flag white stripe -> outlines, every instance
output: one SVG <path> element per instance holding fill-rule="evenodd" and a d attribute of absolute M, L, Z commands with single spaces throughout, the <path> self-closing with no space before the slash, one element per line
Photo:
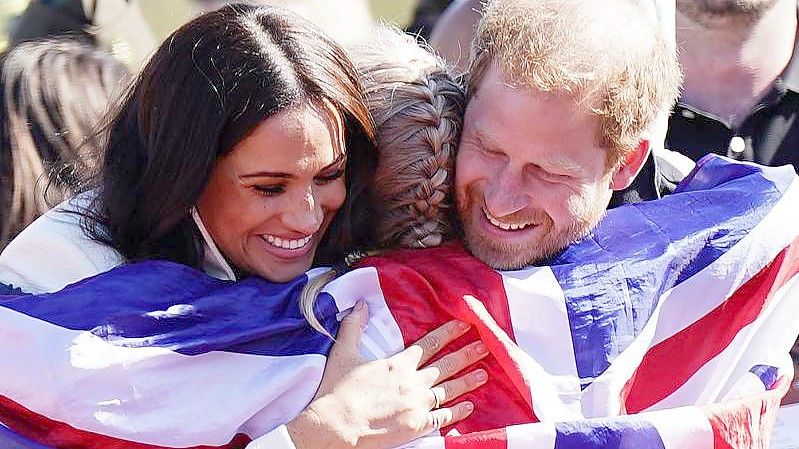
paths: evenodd
<path fill-rule="evenodd" d="M 657 344 L 688 327 L 718 306 L 767 265 L 799 235 L 799 223 L 792 219 L 796 212 L 796 206 L 799 202 L 799 183 L 794 181 L 785 194 L 769 214 L 732 248 L 707 267 L 664 294 L 660 323 L 651 344 Z M 686 306 L 682 301 L 689 301 L 691 306 Z M 671 300 L 669 296 L 676 296 L 677 300 Z"/>
<path fill-rule="evenodd" d="M 358 300 L 364 300 L 368 306 L 369 314 L 369 320 L 365 329 L 362 341 L 362 354 L 368 357 L 372 355 L 377 359 L 395 354 L 404 349 L 404 340 L 399 327 L 387 305 L 380 284 L 377 269 L 373 267 L 367 267 L 354 270 L 328 284 L 323 291 L 329 293 L 334 299 L 339 310 L 344 311 L 353 307 Z"/>
<path fill-rule="evenodd" d="M 503 272 L 503 281 L 506 292 L 515 341 L 522 350 L 545 369 L 537 371 L 538 375 L 530 379 L 530 388 L 536 414 L 541 419 L 573 420 L 583 418 L 580 401 L 581 392 L 568 316 L 563 291 L 549 266 L 512 272 Z M 550 396 L 553 391 L 558 400 L 556 404 L 548 404 L 541 400 Z M 545 388 L 550 394 L 544 395 L 539 392 Z"/>
<path fill-rule="evenodd" d="M 544 449 L 555 448 L 556 432 L 554 423 L 550 422 L 539 423 L 510 426 L 506 428 L 507 442 L 507 449 L 524 449 L 539 448 Z"/>
<path fill-rule="evenodd" d="M 78 429 L 136 442 L 165 446 L 224 445 L 237 433 L 246 430 L 251 437 L 260 436 L 293 418 L 309 403 L 317 388 L 325 363 L 325 357 L 317 354 L 278 357 L 221 352 L 214 352 L 193 356 L 182 355 L 164 348 L 148 347 L 134 348 L 115 346 L 88 332 L 70 330 L 0 307 L 0 341 L 16 343 L 0 348 L 3 377 L 0 393 L 36 413 Z M 181 417 L 179 431 L 175 429 L 176 417 Z M 36 335 L 35 339 L 18 337 Z"/>

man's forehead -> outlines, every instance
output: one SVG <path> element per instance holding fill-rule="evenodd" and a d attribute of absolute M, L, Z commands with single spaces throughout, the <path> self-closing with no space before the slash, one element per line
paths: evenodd
<path fill-rule="evenodd" d="M 515 77 L 498 62 L 492 61 L 488 66 L 475 89 L 470 95 L 469 104 L 476 100 L 483 99 L 490 102 L 498 95 L 535 98 L 536 102 L 551 103 L 559 102 L 562 109 L 566 104 L 574 112 L 592 112 L 601 107 L 601 92 L 587 86 L 571 85 L 564 83 L 559 86 L 548 83 L 541 85 Z M 563 103 L 564 98 L 569 100 Z"/>
<path fill-rule="evenodd" d="M 561 148 L 569 146 L 569 142 L 564 135 L 563 147 L 558 146 L 538 147 L 532 138 L 525 138 L 525 133 L 529 134 L 530 130 L 520 130 L 520 137 L 516 139 L 507 139 L 508 135 L 502 132 L 503 128 L 497 127 L 495 122 L 496 116 L 482 115 L 474 118 L 472 122 L 471 131 L 474 135 L 485 148 L 500 153 L 505 153 L 528 158 L 530 162 L 547 169 L 579 175 L 587 172 L 585 167 L 567 152 L 563 152 Z"/>

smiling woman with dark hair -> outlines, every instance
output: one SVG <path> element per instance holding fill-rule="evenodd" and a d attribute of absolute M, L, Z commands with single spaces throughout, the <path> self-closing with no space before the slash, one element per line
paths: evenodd
<path fill-rule="evenodd" d="M 368 210 L 362 204 L 376 160 L 371 119 L 364 104 L 357 75 L 342 50 L 308 22 L 284 10 L 234 5 L 207 14 L 183 26 L 165 41 L 124 96 L 108 129 L 108 144 L 98 173 L 87 172 L 81 182 L 84 193 L 58 207 L 13 243 L 0 261 L 0 266 L 23 257 L 42 257 L 27 250 L 37 234 L 68 237 L 75 250 L 93 262 L 83 267 L 22 273 L 12 281 L 30 292 L 50 291 L 126 262 L 160 258 L 200 268 L 219 278 L 232 280 L 253 273 L 274 281 L 285 281 L 305 272 L 314 262 L 329 263 L 341 259 L 354 245 L 353 229 L 360 229 L 359 241 L 369 242 Z M 77 232 L 86 244 L 72 238 Z"/>

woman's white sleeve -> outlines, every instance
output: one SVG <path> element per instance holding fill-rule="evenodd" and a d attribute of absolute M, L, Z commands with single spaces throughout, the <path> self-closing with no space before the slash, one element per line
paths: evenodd
<path fill-rule="evenodd" d="M 268 433 L 250 442 L 246 447 L 246 449 L 297 449 L 290 437 L 290 436 L 285 425 L 281 425 Z"/>

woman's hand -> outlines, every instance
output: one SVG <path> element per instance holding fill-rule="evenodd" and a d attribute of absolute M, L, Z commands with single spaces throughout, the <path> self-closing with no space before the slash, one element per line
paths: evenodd
<path fill-rule="evenodd" d="M 405 443 L 432 431 L 464 419 L 472 412 L 474 405 L 468 401 L 440 407 L 485 383 L 487 376 L 485 370 L 478 369 L 457 377 L 452 377 L 487 355 L 487 349 L 479 342 L 472 343 L 422 368 L 440 349 L 469 330 L 468 325 L 452 321 L 438 328 L 401 352 L 389 358 L 368 362 L 359 355 L 361 334 L 368 317 L 367 306 L 361 302 L 342 322 L 334 345 L 329 356 L 320 387 L 315 398 L 302 414 L 287 425 L 289 433 L 298 449 L 340 449 L 357 447 L 361 449 L 385 449 Z"/>

